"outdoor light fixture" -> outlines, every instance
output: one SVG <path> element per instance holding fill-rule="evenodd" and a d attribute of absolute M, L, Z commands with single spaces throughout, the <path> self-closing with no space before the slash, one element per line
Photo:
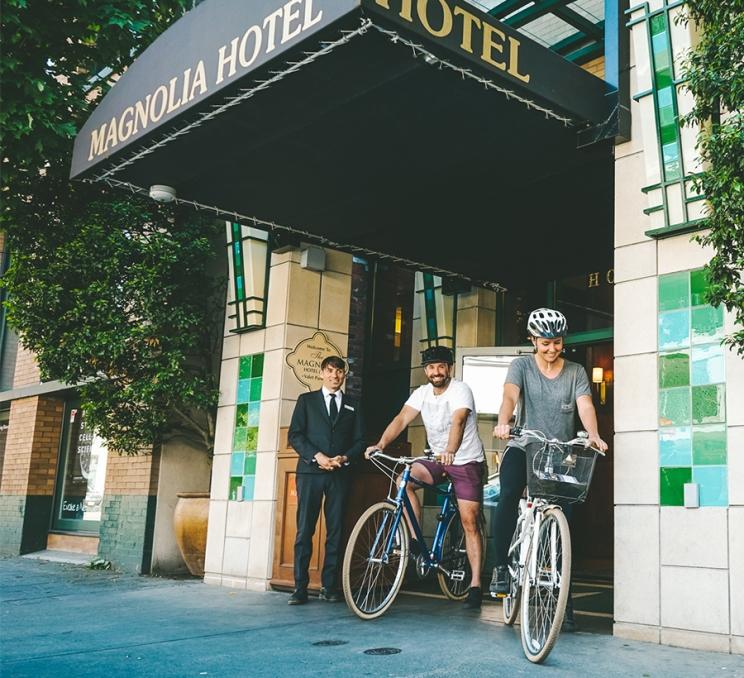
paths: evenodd
<path fill-rule="evenodd" d="M 604 371 L 602 367 L 592 367 L 592 382 L 597 385 L 597 389 L 599 394 L 600 405 L 605 405 L 606 401 L 606 382 L 604 376 Z"/>
<path fill-rule="evenodd" d="M 172 202 L 176 199 L 177 195 L 176 189 L 170 186 L 164 185 L 152 185 L 149 190 L 149 196 L 157 202 L 166 203 Z"/>

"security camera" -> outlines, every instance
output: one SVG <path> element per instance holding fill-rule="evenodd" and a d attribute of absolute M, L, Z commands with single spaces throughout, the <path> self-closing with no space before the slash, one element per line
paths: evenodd
<path fill-rule="evenodd" d="M 152 185 L 149 190 L 149 196 L 155 201 L 163 203 L 169 203 L 175 201 L 177 194 L 176 189 L 170 186 L 164 185 Z"/>

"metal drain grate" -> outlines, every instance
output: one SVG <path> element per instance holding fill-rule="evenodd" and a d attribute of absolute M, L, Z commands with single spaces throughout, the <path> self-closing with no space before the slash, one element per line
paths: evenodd
<path fill-rule="evenodd" d="M 371 655 L 392 655 L 396 654 L 401 653 L 401 649 L 397 648 L 387 647 L 381 648 L 375 648 L 369 649 L 364 651 L 364 654 Z"/>
<path fill-rule="evenodd" d="M 338 646 L 348 644 L 348 641 L 340 640 L 323 640 L 321 641 L 313 642 L 311 645 L 321 647 L 327 647 Z"/>

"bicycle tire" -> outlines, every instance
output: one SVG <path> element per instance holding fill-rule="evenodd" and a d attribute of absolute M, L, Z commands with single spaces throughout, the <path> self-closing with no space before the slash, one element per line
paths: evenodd
<path fill-rule="evenodd" d="M 360 619 L 369 620 L 383 615 L 394 601 L 402 584 L 408 560 L 408 531 L 402 518 L 399 523 L 394 538 L 394 546 L 387 562 L 370 562 L 373 545 L 375 549 L 375 556 L 380 559 L 391 532 L 397 507 L 385 502 L 380 502 L 367 509 L 358 520 L 350 535 L 345 551 L 342 572 L 342 582 L 345 599 L 348 606 Z"/>
<path fill-rule="evenodd" d="M 523 650 L 528 660 L 534 663 L 542 663 L 550 653 L 559 635 L 569 594 L 571 571 L 571 543 L 568 523 L 564 514 L 559 508 L 553 507 L 544 512 L 538 533 L 533 535 L 527 556 L 521 607 L 521 634 Z M 535 581 L 531 579 L 530 566 L 533 548 L 537 548 Z M 554 569 L 551 563 L 557 563 Z"/>
<path fill-rule="evenodd" d="M 521 546 L 512 550 L 513 545 L 518 542 L 521 536 L 523 522 L 521 519 L 516 526 L 509 548 L 510 553 L 507 565 L 510 577 L 509 584 L 509 592 L 503 600 L 502 605 L 503 619 L 505 624 L 510 626 L 514 624 L 518 616 L 520 607 L 520 599 L 522 587 L 520 566 L 519 562 L 520 558 Z"/>
<path fill-rule="evenodd" d="M 464 570 L 464 577 L 462 581 L 452 579 L 439 570 L 437 575 L 439 586 L 445 596 L 452 600 L 458 601 L 463 600 L 467 597 L 471 579 L 472 573 L 465 546 L 465 535 L 458 510 L 451 518 L 443 536 L 441 565 L 449 570 Z M 479 521 L 479 530 L 481 542 L 481 572 L 485 561 L 485 552 L 486 548 L 485 539 L 484 521 L 481 515 Z"/>

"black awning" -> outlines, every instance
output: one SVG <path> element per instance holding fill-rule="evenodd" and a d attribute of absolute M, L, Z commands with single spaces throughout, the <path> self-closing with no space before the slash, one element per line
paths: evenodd
<path fill-rule="evenodd" d="M 179 197 L 224 215 L 292 229 L 333 245 L 387 254 L 482 281 L 507 282 L 539 268 L 541 278 L 569 270 L 580 245 L 594 252 L 611 250 L 612 156 L 607 143 L 577 150 L 576 132 L 606 119 L 612 102 L 603 82 L 466 4 L 447 0 L 363 0 L 293 0 L 280 6 L 274 1 L 208 0 L 181 19 L 143 54 L 99 106 L 77 138 L 72 175 L 142 190 L 156 183 L 175 187 Z M 424 22 L 415 12 L 427 8 Z M 128 123 L 139 124 L 136 136 Z"/>

